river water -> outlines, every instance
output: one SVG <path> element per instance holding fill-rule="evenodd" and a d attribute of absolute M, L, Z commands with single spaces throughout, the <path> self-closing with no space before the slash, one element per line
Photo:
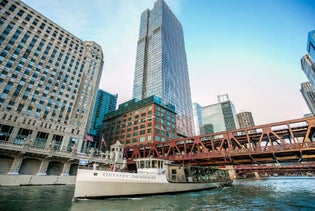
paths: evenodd
<path fill-rule="evenodd" d="M 315 177 L 276 177 L 272 178 L 255 180 L 238 180 L 234 181 L 233 186 L 209 190 L 177 194 L 157 195 L 153 196 L 126 198 L 119 198 L 96 200 L 88 200 L 72 201 L 74 186 L 32 186 L 10 187 L 0 187 L 0 211 L 13 210 L 46 210 L 95 211 L 109 211 L 113 210 L 118 211 L 148 211 L 152 210 L 167 211 L 180 211 L 187 210 L 191 211 L 210 210 L 283 210 L 285 211 L 290 210 L 315 210 Z"/>

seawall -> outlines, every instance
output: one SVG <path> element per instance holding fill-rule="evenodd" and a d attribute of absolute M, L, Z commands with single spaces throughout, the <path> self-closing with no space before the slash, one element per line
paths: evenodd
<path fill-rule="evenodd" d="M 76 176 L 49 176 L 29 175 L 0 175 L 0 186 L 12 186 L 33 185 L 74 185 L 76 180 Z"/>

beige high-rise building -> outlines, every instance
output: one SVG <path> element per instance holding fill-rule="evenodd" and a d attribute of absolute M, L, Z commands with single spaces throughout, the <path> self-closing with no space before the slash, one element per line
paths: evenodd
<path fill-rule="evenodd" d="M 79 151 L 83 149 L 86 134 L 90 124 L 93 107 L 100 81 L 103 65 L 103 55 L 101 47 L 93 41 L 83 41 L 19 0 L 1 0 L 0 5 L 0 140 L 18 144 L 27 142 L 37 147 L 44 148 L 52 144 L 58 149 L 70 152 L 74 146 Z"/>
<path fill-rule="evenodd" d="M 253 117 L 252 118 L 252 113 L 250 112 L 242 112 L 237 114 L 237 118 L 239 123 L 239 127 L 241 128 L 254 127 L 255 125 Z"/>

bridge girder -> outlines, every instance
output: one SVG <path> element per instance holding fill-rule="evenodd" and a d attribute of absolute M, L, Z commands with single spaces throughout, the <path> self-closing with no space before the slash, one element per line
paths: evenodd
<path fill-rule="evenodd" d="M 315 161 L 315 117 L 304 118 L 273 123 L 230 131 L 221 132 L 185 138 L 172 139 L 167 142 L 153 142 L 136 146 L 127 146 L 125 153 L 128 159 L 143 157 L 156 157 L 168 159 L 178 162 L 196 162 L 200 164 L 211 165 L 229 165 L 246 164 L 269 163 L 294 162 L 309 161 Z"/>

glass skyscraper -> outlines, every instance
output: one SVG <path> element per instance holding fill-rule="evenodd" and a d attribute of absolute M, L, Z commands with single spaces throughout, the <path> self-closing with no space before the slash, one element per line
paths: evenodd
<path fill-rule="evenodd" d="M 311 57 L 314 62 L 315 60 L 315 30 L 311 31 L 308 34 L 307 49 L 307 50 Z"/>
<path fill-rule="evenodd" d="M 202 108 L 202 116 L 206 134 L 212 132 L 219 132 L 233 130 L 240 128 L 237 120 L 235 107 L 234 105 L 230 100 L 227 94 L 224 95 L 219 95 L 218 98 L 219 103 L 211 105 L 203 107 Z"/>
<path fill-rule="evenodd" d="M 188 70 L 185 49 L 182 25 L 181 24 L 167 5 L 163 0 L 156 1 L 152 10 L 147 9 L 142 13 L 141 17 L 135 69 L 133 92 L 133 98 L 142 99 L 155 95 L 161 98 L 164 104 L 171 104 L 175 106 L 175 110 L 177 114 L 177 133 L 184 136 L 189 136 L 193 135 L 193 121 L 191 96 Z"/>
<path fill-rule="evenodd" d="M 315 30 L 308 32 L 307 49 L 307 54 L 301 58 L 301 65 L 302 69 L 309 80 L 313 86 L 314 88 L 315 86 Z"/>
<path fill-rule="evenodd" d="M 193 113 L 194 127 L 194 135 L 199 135 L 204 134 L 204 126 L 202 118 L 202 107 L 197 103 L 193 103 L 192 105 L 193 109 Z"/>
<path fill-rule="evenodd" d="M 116 108 L 118 95 L 116 94 L 114 95 L 103 90 L 99 89 L 97 93 L 96 101 L 95 101 L 92 118 L 91 125 L 89 131 L 89 135 L 93 136 L 95 142 L 97 142 L 101 140 L 101 132 L 104 118 L 105 114 L 115 110 Z"/>
<path fill-rule="evenodd" d="M 310 82 L 305 82 L 301 84 L 301 88 L 300 90 L 304 99 L 305 99 L 306 103 L 313 115 L 315 115 L 315 89 Z"/>

